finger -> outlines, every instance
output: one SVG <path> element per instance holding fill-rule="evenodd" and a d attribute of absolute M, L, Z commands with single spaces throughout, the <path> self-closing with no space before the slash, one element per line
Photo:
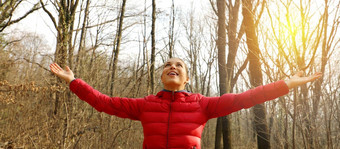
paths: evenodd
<path fill-rule="evenodd" d="M 55 66 L 55 67 L 58 71 L 62 71 L 63 70 L 56 62 L 54 66 Z"/>
<path fill-rule="evenodd" d="M 51 71 L 55 71 L 56 69 L 54 65 L 54 63 L 53 63 L 49 65 L 51 70 Z"/>
<path fill-rule="evenodd" d="M 57 72 L 59 70 L 56 65 L 55 63 L 53 64 L 51 64 L 50 67 L 53 72 Z"/>
<path fill-rule="evenodd" d="M 319 72 L 317 73 L 316 73 L 313 75 L 315 79 L 317 79 L 321 77 L 323 75 L 321 74 L 323 73 Z"/>
<path fill-rule="evenodd" d="M 62 68 L 56 63 L 54 63 L 54 65 L 57 69 L 62 70 Z"/>
<path fill-rule="evenodd" d="M 67 65 L 65 69 L 66 71 L 70 71 L 70 69 Z"/>
<path fill-rule="evenodd" d="M 54 69 L 53 64 L 50 64 L 49 66 L 51 71 L 54 73 Z"/>
<path fill-rule="evenodd" d="M 312 75 L 314 77 L 318 77 L 322 76 L 322 73 L 321 72 L 317 72 Z"/>
<path fill-rule="evenodd" d="M 51 68 L 52 73 L 57 74 L 57 70 L 55 68 L 54 69 L 52 65 Z"/>
<path fill-rule="evenodd" d="M 52 64 L 51 65 L 51 69 L 53 73 L 60 73 L 58 72 L 62 71 L 62 67 L 61 69 L 60 66 L 58 64 L 54 63 Z"/>
<path fill-rule="evenodd" d="M 49 66 L 52 71 L 53 64 L 50 64 Z"/>
<path fill-rule="evenodd" d="M 322 75 L 322 73 L 318 72 L 316 73 L 311 76 L 310 75 L 310 80 L 308 81 L 313 81 L 320 78 Z"/>

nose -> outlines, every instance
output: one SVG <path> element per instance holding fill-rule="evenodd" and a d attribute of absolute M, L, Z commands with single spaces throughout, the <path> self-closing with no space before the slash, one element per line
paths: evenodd
<path fill-rule="evenodd" d="M 170 69 L 176 69 L 175 64 L 172 64 L 170 67 Z"/>

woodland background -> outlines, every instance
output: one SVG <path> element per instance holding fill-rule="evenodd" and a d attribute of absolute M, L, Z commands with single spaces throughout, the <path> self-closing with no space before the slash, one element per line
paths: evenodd
<path fill-rule="evenodd" d="M 98 112 L 71 93 L 66 84 L 51 74 L 48 67 L 49 63 L 56 62 L 62 66 L 70 66 L 77 78 L 81 78 L 101 92 L 112 96 L 131 97 L 143 97 L 161 90 L 160 75 L 162 64 L 169 57 L 183 58 L 190 68 L 190 84 L 186 87 L 190 91 L 208 96 L 218 96 L 225 93 L 240 93 L 256 86 L 287 78 L 301 70 L 307 75 L 322 71 L 323 77 L 317 81 L 292 90 L 289 94 L 269 102 L 216 119 L 210 120 L 203 131 L 202 148 L 326 148 L 331 149 L 340 147 L 340 91 L 339 42 L 340 4 L 339 0 L 322 0 L 318 1 L 304 0 L 209 0 L 193 1 L 186 7 L 178 7 L 179 1 L 167 1 L 168 7 L 157 8 L 165 1 L 101 0 L 1 0 L 0 8 L 0 148 L 142 148 L 143 136 L 142 128 L 139 122 L 119 118 Z M 43 12 L 47 17 L 44 21 L 52 23 L 50 28 L 55 34 L 55 45 L 51 46 L 42 35 L 11 27 L 37 11 Z M 202 7 L 196 8 L 197 3 Z"/>

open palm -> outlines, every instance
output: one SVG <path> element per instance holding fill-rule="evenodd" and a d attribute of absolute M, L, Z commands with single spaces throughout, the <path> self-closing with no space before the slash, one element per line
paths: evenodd
<path fill-rule="evenodd" d="M 308 83 L 306 82 L 311 82 L 321 77 L 322 75 L 322 73 L 318 72 L 312 75 L 305 77 L 303 77 L 303 72 L 301 71 L 297 73 L 288 80 L 286 81 L 288 88 L 292 88 Z"/>
<path fill-rule="evenodd" d="M 50 63 L 50 68 L 52 72 L 60 78 L 64 80 L 68 83 L 70 83 L 74 78 L 74 74 L 67 65 L 65 69 L 65 70 L 61 68 L 58 64 L 54 63 L 52 63 L 51 65 Z"/>

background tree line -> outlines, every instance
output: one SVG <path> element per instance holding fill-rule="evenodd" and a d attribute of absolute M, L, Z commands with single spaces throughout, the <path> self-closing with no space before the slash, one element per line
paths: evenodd
<path fill-rule="evenodd" d="M 163 62 L 170 57 L 181 57 L 189 65 L 190 81 L 187 90 L 209 96 L 218 96 L 225 93 L 239 93 L 254 87 L 286 78 L 301 70 L 307 75 L 320 71 L 325 75 L 316 82 L 294 89 L 288 95 L 272 101 L 216 119 L 210 120 L 207 124 L 202 137 L 202 148 L 337 148 L 340 144 L 340 88 L 339 61 L 339 44 L 340 2 L 335 0 L 313 1 L 302 0 L 298 1 L 288 0 L 284 1 L 248 0 L 224 0 L 194 1 L 190 3 L 191 8 L 181 6 L 180 2 L 172 0 L 165 7 L 162 1 L 135 1 L 121 0 L 107 1 L 77 0 L 68 1 L 62 0 L 31 0 L 23 1 L 5 0 L 0 3 L 0 148 L 142 148 L 143 134 L 140 123 L 129 120 L 121 119 L 98 112 L 71 93 L 66 84 L 52 75 L 48 68 L 49 63 L 56 62 L 63 66 L 70 66 L 77 78 L 81 78 L 101 92 L 112 96 L 133 97 L 143 97 L 149 94 L 154 94 L 163 88 L 160 79 Z M 46 44 L 46 39 L 34 33 L 18 31 L 10 27 L 38 11 L 43 12 L 55 33 L 55 47 Z"/>

